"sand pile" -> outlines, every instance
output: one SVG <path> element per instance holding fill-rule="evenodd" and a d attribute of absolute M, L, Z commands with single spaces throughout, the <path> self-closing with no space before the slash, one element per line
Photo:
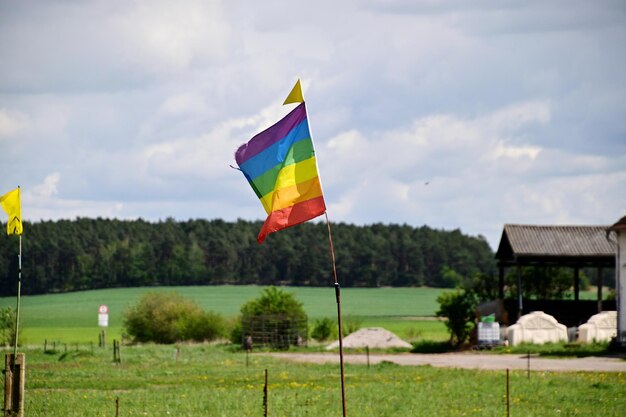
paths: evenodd
<path fill-rule="evenodd" d="M 401 339 L 393 333 L 383 328 L 363 328 L 343 338 L 343 348 L 363 348 L 367 347 L 372 348 L 381 348 L 381 349 L 398 347 L 401 348 L 411 348 L 412 345 Z M 335 341 L 326 347 L 327 350 L 339 348 L 339 341 Z"/>

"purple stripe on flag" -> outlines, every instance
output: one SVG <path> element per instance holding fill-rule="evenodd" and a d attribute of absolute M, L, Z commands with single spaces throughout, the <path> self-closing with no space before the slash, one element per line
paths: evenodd
<path fill-rule="evenodd" d="M 306 112 L 305 103 L 303 102 L 278 122 L 262 132 L 256 135 L 245 144 L 241 145 L 237 150 L 235 154 L 236 163 L 240 166 L 249 159 L 261 152 L 268 147 L 284 138 L 293 128 L 306 118 Z"/>

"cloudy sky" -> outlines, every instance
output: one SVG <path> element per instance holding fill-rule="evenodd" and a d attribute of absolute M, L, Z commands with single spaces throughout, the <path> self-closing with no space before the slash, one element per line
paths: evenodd
<path fill-rule="evenodd" d="M 357 224 L 402 223 L 446 229 L 460 228 L 465 234 L 485 236 L 495 250 L 504 224 L 612 224 L 626 213 L 626 4 L 622 1 L 460 1 L 408 0 L 277 1 L 59 0 L 31 1 L 0 0 L 0 192 L 22 186 L 23 217 L 30 220 L 88 217 L 163 219 L 263 219 L 266 213 L 240 173 L 230 168 L 237 147 L 294 108 L 280 105 L 298 78 L 302 80 L 330 220 Z"/>

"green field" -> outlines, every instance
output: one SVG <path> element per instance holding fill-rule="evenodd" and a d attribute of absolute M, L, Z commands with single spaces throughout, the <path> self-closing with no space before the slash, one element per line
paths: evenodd
<path fill-rule="evenodd" d="M 193 300 L 205 310 L 212 310 L 228 318 L 236 318 L 242 304 L 258 296 L 264 287 L 258 286 L 189 286 L 183 287 L 120 288 L 22 297 L 20 344 L 42 345 L 45 340 L 71 344 L 97 342 L 101 330 L 97 325 L 98 306 L 105 303 L 109 309 L 109 326 L 106 330 L 108 340 L 121 338 L 123 312 L 147 292 L 176 292 Z M 445 289 L 425 288 L 342 288 L 341 293 L 343 323 L 356 323 L 363 327 L 384 327 L 407 341 L 424 340 L 443 341 L 449 337 L 442 321 L 434 319 L 438 306 L 436 298 Z M 337 313 L 334 289 L 330 287 L 284 287 L 288 291 L 294 293 L 297 299 L 301 301 L 312 325 L 316 319 L 327 317 L 335 319 Z M 0 297 L 0 307 L 15 307 L 16 297 Z M 595 290 L 581 293 L 581 298 L 595 297 Z"/>
<path fill-rule="evenodd" d="M 222 417 L 263 416 L 264 372 L 268 372 L 268 416 L 323 417 L 342 415 L 339 366 L 331 364 L 318 365 L 293 363 L 253 353 L 249 357 L 222 345 L 182 344 L 178 356 L 173 345 L 122 347 L 120 364 L 112 363 L 111 349 L 73 350 L 43 353 L 41 349 L 26 349 L 28 372 L 26 382 L 25 405 L 26 415 L 32 417 L 103 417 L 116 415 L 116 400 L 119 400 L 119 416 L 218 416 Z M 365 365 L 345 365 L 347 415 L 362 417 L 395 417 L 506 416 L 506 371 L 446 369 L 427 366 L 399 366 L 388 362 L 369 367 Z M 511 372 L 511 416 L 592 416 L 621 417 L 626 407 L 626 373 L 552 372 L 533 372 L 529 379 L 524 371 Z"/>
<path fill-rule="evenodd" d="M 111 343 L 104 348 L 97 347 L 97 309 L 100 304 L 109 305 L 111 326 L 107 331 L 109 339 L 120 336 L 123 311 L 148 291 L 175 291 L 194 300 L 201 306 L 229 317 L 236 316 L 242 303 L 258 296 L 262 287 L 251 286 L 239 287 L 136 288 L 24 297 L 22 307 L 23 338 L 27 344 L 20 349 L 27 357 L 25 415 L 33 417 L 116 416 L 116 402 L 121 416 L 263 416 L 264 372 L 268 372 L 268 416 L 324 417 L 341 415 L 340 369 L 337 364 L 298 364 L 254 353 L 248 355 L 227 344 L 194 344 L 121 346 L 121 363 L 113 362 Z M 505 371 L 445 369 L 428 366 L 401 366 L 384 362 L 376 366 L 345 365 L 347 415 L 363 417 L 394 416 L 400 417 L 499 416 L 506 415 Z M 626 408 L 626 373 L 533 372 L 529 380 L 525 371 L 513 371 L 511 375 L 510 407 L 512 416 L 542 416 L 546 415 L 619 417 Z M 385 327 L 408 340 L 444 340 L 447 336 L 444 325 L 433 317 L 437 308 L 436 297 L 442 290 L 421 288 L 342 289 L 342 305 L 345 319 L 364 325 Z M 300 300 L 311 318 L 336 317 L 336 306 L 333 288 L 287 288 Z M 14 306 L 15 298 L 0 299 L 0 306 Z M 43 340 L 48 340 L 47 351 L 42 348 Z"/>
<path fill-rule="evenodd" d="M 108 339 L 120 339 L 122 331 L 122 313 L 145 293 L 157 291 L 174 291 L 193 300 L 205 310 L 212 310 L 228 317 L 235 317 L 239 312 L 241 305 L 259 295 L 263 287 L 257 286 L 197 286 L 193 287 L 166 287 L 110 289 L 58 294 L 53 294 L 21 297 L 21 324 L 20 339 L 23 344 L 43 344 L 45 340 L 67 343 L 82 343 L 97 342 L 100 329 L 97 325 L 98 308 L 102 303 L 109 307 L 109 326 L 106 330 Z M 428 288 L 346 288 L 341 290 L 342 316 L 347 321 L 355 321 L 364 326 L 375 326 L 384 327 L 408 339 L 423 338 L 443 341 L 447 336 L 443 323 L 432 319 L 438 307 L 435 299 L 444 290 Z M 302 302 L 311 322 L 322 317 L 336 318 L 337 310 L 334 288 L 287 287 L 286 290 L 295 294 L 296 298 Z M 15 297 L 0 298 L 0 307 L 15 306 Z M 424 317 L 431 317 L 426 320 L 415 320 Z"/>

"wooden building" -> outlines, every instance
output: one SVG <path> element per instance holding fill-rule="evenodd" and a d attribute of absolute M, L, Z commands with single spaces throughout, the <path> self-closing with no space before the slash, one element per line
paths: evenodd
<path fill-rule="evenodd" d="M 517 276 L 517 301 L 513 307 L 509 301 L 504 307 L 508 312 L 509 321 L 513 322 L 522 315 L 538 309 L 554 316 L 568 326 L 576 326 L 604 308 L 615 309 L 614 302 L 609 306 L 603 306 L 602 281 L 603 269 L 615 267 L 617 246 L 614 235 L 609 226 L 551 226 L 506 224 L 496 254 L 499 270 L 499 300 L 504 300 L 504 278 L 506 268 L 515 268 Z M 562 301 L 546 301 L 539 303 L 534 300 L 524 300 L 521 268 L 525 266 L 545 266 L 568 267 L 573 269 L 574 300 Z M 581 268 L 593 268 L 597 271 L 598 283 L 597 301 L 590 304 L 579 299 L 580 279 Z"/>

